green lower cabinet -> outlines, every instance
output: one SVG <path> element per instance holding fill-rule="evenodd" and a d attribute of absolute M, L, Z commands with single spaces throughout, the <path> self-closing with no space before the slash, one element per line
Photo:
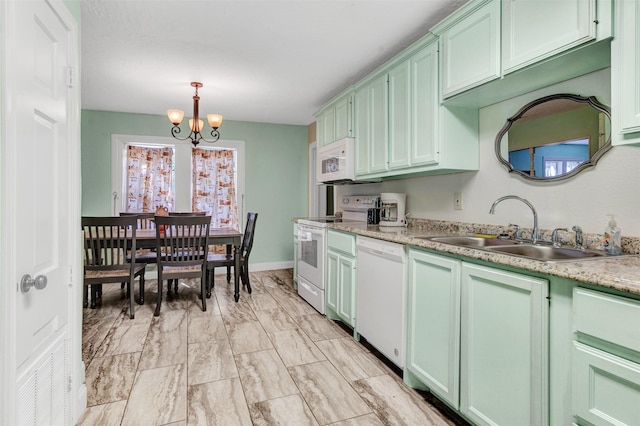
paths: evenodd
<path fill-rule="evenodd" d="M 460 343 L 460 279 L 461 261 L 431 254 L 417 250 L 409 250 L 407 325 L 407 356 L 405 369 L 426 386 L 436 395 L 454 409 L 459 408 L 459 365 Z"/>
<path fill-rule="evenodd" d="M 325 292 L 326 302 L 326 307 L 336 314 L 338 309 L 338 274 L 339 254 L 333 251 L 329 250 L 327 252 L 327 276 Z M 332 315 L 326 315 L 330 317 Z"/>
<path fill-rule="evenodd" d="M 461 341 L 460 374 L 460 412 L 477 425 L 548 425 L 548 294 L 549 284 L 547 280 L 462 262 L 461 279 Z"/>
<path fill-rule="evenodd" d="M 548 338 L 549 284 L 548 280 L 478 265 L 412 248 L 409 253 L 407 313 L 407 355 L 404 380 L 409 386 L 427 389 L 475 425 L 549 425 L 548 394 Z"/>
<path fill-rule="evenodd" d="M 352 327 L 355 327 L 355 271 L 355 259 L 337 253 L 328 249 L 327 256 L 328 277 L 326 293 L 327 301 L 327 307 L 337 314 L 340 320 Z"/>
<path fill-rule="evenodd" d="M 578 418 L 577 424 L 592 425 L 630 425 L 640 425 L 640 364 L 635 363 L 578 342 L 574 342 L 573 356 L 574 368 L 573 405 L 574 413 Z"/>
<path fill-rule="evenodd" d="M 573 321 L 575 336 L 572 349 L 573 365 L 572 407 L 577 425 L 626 425 L 633 426 L 640 425 L 640 327 L 640 300 L 583 288 L 573 288 Z"/>
<path fill-rule="evenodd" d="M 355 305 L 356 277 L 355 235 L 331 230 L 328 233 L 327 268 L 327 277 L 325 293 L 326 294 L 327 316 L 333 319 L 338 319 L 355 329 L 356 313 Z"/>

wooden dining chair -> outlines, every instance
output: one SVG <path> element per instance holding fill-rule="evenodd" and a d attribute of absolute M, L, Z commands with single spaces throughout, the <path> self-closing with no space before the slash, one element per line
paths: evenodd
<path fill-rule="evenodd" d="M 120 212 L 121 217 L 136 217 L 136 229 L 155 229 L 155 224 L 154 213 L 150 212 L 143 213 L 125 212 Z M 149 264 L 155 264 L 157 261 L 157 257 L 155 249 L 139 249 L 136 253 L 137 262 Z M 132 255 L 128 253 L 127 255 L 129 259 Z"/>
<path fill-rule="evenodd" d="M 156 216 L 156 241 L 158 276 L 158 289 L 155 316 L 160 314 L 163 290 L 163 281 L 177 280 L 181 278 L 200 278 L 202 306 L 202 310 L 206 312 L 206 267 L 208 240 L 211 216 Z M 169 282 L 168 287 L 168 295 L 172 290 Z"/>
<path fill-rule="evenodd" d="M 144 276 L 146 264 L 137 262 L 136 255 L 136 217 L 82 217 L 81 222 L 84 233 L 84 288 L 84 307 L 87 307 L 87 288 L 91 287 L 91 308 L 95 310 L 98 292 L 103 284 L 112 283 L 126 283 L 129 296 L 130 312 L 130 318 L 134 319 L 134 296 L 133 285 L 135 278 L 139 278 L 139 304 L 144 304 Z M 126 257 L 129 250 L 131 254 L 129 261 Z"/>
<path fill-rule="evenodd" d="M 244 288 L 246 286 L 248 293 L 253 292 L 250 284 L 248 267 L 249 261 L 249 256 L 251 252 L 258 213 L 249 212 L 247 215 L 247 221 L 240 250 L 240 268 L 239 273 Z M 212 289 L 214 285 L 214 273 L 216 267 L 225 267 L 229 268 L 235 266 L 234 254 L 228 252 L 225 254 L 209 253 L 207 259 L 207 297 L 210 297 Z M 230 274 L 227 272 L 227 282 L 230 282 Z"/>
<path fill-rule="evenodd" d="M 135 216 L 137 220 L 137 229 L 155 229 L 154 221 L 154 217 L 156 215 L 152 212 L 143 212 L 145 213 L 137 212 L 120 212 L 120 216 Z"/>

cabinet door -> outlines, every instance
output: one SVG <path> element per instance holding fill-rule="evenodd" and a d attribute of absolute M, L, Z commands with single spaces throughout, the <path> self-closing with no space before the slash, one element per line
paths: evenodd
<path fill-rule="evenodd" d="M 326 300 L 326 307 L 336 313 L 338 312 L 338 293 L 339 271 L 339 265 L 340 255 L 331 250 L 327 250 L 327 270 L 325 294 Z"/>
<path fill-rule="evenodd" d="M 463 263 L 461 285 L 461 368 L 460 411 L 477 425 L 543 425 L 548 423 L 548 300 L 548 281 L 541 279 L 470 264 Z"/>
<path fill-rule="evenodd" d="M 334 112 L 335 112 L 334 133 L 335 141 L 346 137 L 352 137 L 352 124 L 353 120 L 352 113 L 352 96 L 346 96 L 336 102 Z"/>
<path fill-rule="evenodd" d="M 573 378 L 573 414 L 593 425 L 640 425 L 640 365 L 574 341 L 573 356 L 574 365 Z"/>
<path fill-rule="evenodd" d="M 325 139 L 324 116 L 324 112 L 320 112 L 316 117 L 316 137 L 317 147 L 319 148 L 326 145 L 327 143 Z"/>
<path fill-rule="evenodd" d="M 369 120 L 369 107 L 368 103 L 369 95 L 368 91 L 363 89 L 357 89 L 354 97 L 355 145 L 355 174 L 358 176 L 366 175 L 369 170 L 369 141 L 370 137 Z"/>
<path fill-rule="evenodd" d="M 632 143 L 637 144 L 640 140 L 640 134 L 631 134 L 640 132 L 640 3 L 636 0 L 621 0 L 615 2 L 616 16 L 616 36 L 612 43 L 612 101 L 614 114 L 612 122 L 614 126 L 614 136 L 613 145 Z"/>
<path fill-rule="evenodd" d="M 335 135 L 335 106 L 329 106 L 323 113 L 323 121 L 322 119 L 324 141 L 324 145 L 328 145 L 336 140 Z"/>
<path fill-rule="evenodd" d="M 490 0 L 482 6 L 446 29 L 440 36 L 440 42 L 442 58 L 442 96 L 446 98 L 499 77 L 500 69 L 500 0 Z"/>
<path fill-rule="evenodd" d="M 387 171 L 387 163 L 388 119 L 387 115 L 388 107 L 387 74 L 382 74 L 357 89 L 356 94 L 356 175 L 363 175 Z"/>
<path fill-rule="evenodd" d="M 415 250 L 410 250 L 409 255 L 407 334 L 407 361 L 406 368 L 425 384 L 431 391 L 455 409 L 459 407 L 460 293 L 460 261 Z"/>
<path fill-rule="evenodd" d="M 352 327 L 355 327 L 356 314 L 355 305 L 355 298 L 356 282 L 355 275 L 356 271 L 355 264 L 355 259 L 347 256 L 340 256 L 338 262 L 338 271 L 339 281 L 338 290 L 338 300 L 337 313 L 346 323 Z"/>
<path fill-rule="evenodd" d="M 395 66 L 388 74 L 389 88 L 389 170 L 407 167 L 410 165 L 411 107 L 412 96 L 410 73 L 410 64 L 408 60 Z"/>
<path fill-rule="evenodd" d="M 540 2 L 540 0 L 502 0 L 502 65 L 505 74 L 564 51 L 595 38 L 596 32 L 595 0 L 569 0 Z"/>
<path fill-rule="evenodd" d="M 414 54 L 410 59 L 411 75 L 411 115 L 410 162 L 412 166 L 432 164 L 438 163 L 440 141 L 438 136 L 439 110 L 438 71 L 438 60 L 437 43 L 433 43 Z"/>
<path fill-rule="evenodd" d="M 369 172 L 373 173 L 387 171 L 388 121 L 388 103 L 387 76 L 386 74 L 379 77 L 372 82 L 368 88 L 369 94 L 370 116 L 369 122 L 370 130 Z"/>

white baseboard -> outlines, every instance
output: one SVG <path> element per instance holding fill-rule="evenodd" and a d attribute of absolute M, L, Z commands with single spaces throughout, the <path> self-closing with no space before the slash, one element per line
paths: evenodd
<path fill-rule="evenodd" d="M 293 269 L 293 261 L 282 261 L 280 262 L 273 262 L 259 263 L 255 264 L 251 263 L 249 265 L 249 271 L 254 272 L 270 270 L 285 269 Z"/>
<path fill-rule="evenodd" d="M 277 262 L 251 263 L 249 265 L 249 271 L 254 272 L 270 270 L 285 269 L 293 269 L 293 261 L 281 261 Z M 155 264 L 152 270 L 147 270 L 145 273 L 145 279 L 157 279 L 157 271 L 155 268 Z M 216 275 L 221 275 L 226 273 L 224 268 L 216 268 Z"/>

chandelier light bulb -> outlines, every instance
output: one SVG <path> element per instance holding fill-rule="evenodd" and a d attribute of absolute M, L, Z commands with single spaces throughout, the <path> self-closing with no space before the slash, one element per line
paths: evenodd
<path fill-rule="evenodd" d="M 193 132 L 198 133 L 203 129 L 204 125 L 204 121 L 200 119 L 198 119 L 198 128 L 194 127 L 194 121 L 193 119 L 189 119 L 189 127 Z"/>
<path fill-rule="evenodd" d="M 223 116 L 219 114 L 209 114 L 208 113 L 207 118 L 209 124 L 213 129 L 217 129 L 221 124 L 223 120 Z"/>
<path fill-rule="evenodd" d="M 182 121 L 184 117 L 184 111 L 176 109 L 168 109 L 167 112 L 168 117 L 170 121 L 174 126 L 179 125 Z"/>

